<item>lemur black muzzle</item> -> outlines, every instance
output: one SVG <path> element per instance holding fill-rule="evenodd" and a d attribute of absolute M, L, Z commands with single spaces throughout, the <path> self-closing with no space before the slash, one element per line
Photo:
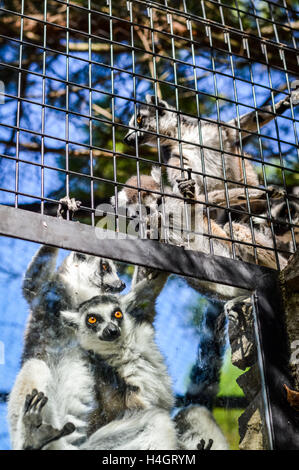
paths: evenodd
<path fill-rule="evenodd" d="M 126 285 L 123 281 L 119 281 L 118 283 L 115 283 L 115 285 L 111 285 L 105 286 L 105 292 L 116 293 L 120 292 L 125 289 Z"/>
<path fill-rule="evenodd" d="M 117 339 L 120 335 L 120 328 L 112 323 L 110 323 L 103 331 L 101 339 L 105 341 L 113 341 Z"/>
<path fill-rule="evenodd" d="M 115 291 L 118 292 L 119 292 L 125 289 L 126 285 L 123 281 L 119 281 L 121 282 L 115 287 Z"/>

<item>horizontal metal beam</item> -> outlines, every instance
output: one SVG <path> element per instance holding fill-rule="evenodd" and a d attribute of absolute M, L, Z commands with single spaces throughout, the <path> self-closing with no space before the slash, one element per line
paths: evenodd
<path fill-rule="evenodd" d="M 0 205 L 0 235 L 17 238 L 70 250 L 77 251 L 107 258 L 122 262 L 140 265 L 181 275 L 194 277 L 209 281 L 233 286 L 253 291 L 261 287 L 264 283 L 268 283 L 269 278 L 277 277 L 277 271 L 264 267 L 213 255 L 209 255 L 153 240 L 144 240 L 136 238 L 118 239 L 103 239 L 103 229 L 76 222 L 68 221 L 45 215 L 41 215 L 36 213 L 3 205 Z M 117 234 L 110 232 L 111 237 Z"/>

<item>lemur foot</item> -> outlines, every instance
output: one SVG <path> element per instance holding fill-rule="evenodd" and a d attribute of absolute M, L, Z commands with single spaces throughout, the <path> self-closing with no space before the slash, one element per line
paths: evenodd
<path fill-rule="evenodd" d="M 197 444 L 197 449 L 201 451 L 206 450 L 211 450 L 211 448 L 213 444 L 213 440 L 211 439 L 209 439 L 208 443 L 206 446 L 205 440 L 202 439 L 198 445 Z"/>
<path fill-rule="evenodd" d="M 184 178 L 179 178 L 176 180 L 178 184 L 178 187 L 180 191 L 184 197 L 194 199 L 195 197 L 195 180 L 188 178 L 190 179 Z"/>
<path fill-rule="evenodd" d="M 49 443 L 59 439 L 64 436 L 70 434 L 75 431 L 75 426 L 71 423 L 66 423 L 61 430 L 56 429 L 50 425 L 46 424 L 43 424 L 42 411 L 48 400 L 43 392 L 39 392 L 35 389 L 28 395 L 26 397 L 24 408 L 23 422 L 25 430 L 25 436 L 23 450 L 40 450 Z"/>
<path fill-rule="evenodd" d="M 66 218 L 67 210 L 71 211 L 70 212 L 70 217 L 72 220 L 74 213 L 78 211 L 81 205 L 81 201 L 76 201 L 75 198 L 69 198 L 68 196 L 64 196 L 66 197 L 60 199 L 58 208 L 57 213 L 57 217 L 60 218 Z"/>

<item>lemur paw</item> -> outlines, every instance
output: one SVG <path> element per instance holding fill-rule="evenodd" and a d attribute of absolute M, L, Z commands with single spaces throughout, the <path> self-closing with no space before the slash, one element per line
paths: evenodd
<path fill-rule="evenodd" d="M 74 200 L 76 199 L 74 198 L 69 198 L 68 196 L 64 196 L 66 197 L 60 199 L 58 208 L 57 213 L 57 217 L 60 218 L 66 218 L 67 210 L 71 211 L 70 212 L 70 217 L 72 220 L 74 213 L 78 211 L 81 205 L 81 201 Z"/>
<path fill-rule="evenodd" d="M 213 440 L 211 439 L 209 439 L 208 443 L 206 446 L 205 440 L 202 439 L 198 445 L 197 444 L 197 449 L 201 451 L 206 450 L 211 450 L 211 448 L 213 444 Z"/>
<path fill-rule="evenodd" d="M 35 389 L 28 395 L 26 397 L 24 408 L 23 423 L 25 432 L 24 433 L 25 436 L 23 448 L 25 450 L 40 450 L 49 443 L 59 439 L 64 436 L 70 434 L 75 431 L 75 426 L 71 423 L 66 423 L 61 430 L 56 429 L 50 425 L 43 423 L 42 411 L 48 400 L 43 392 L 39 392 Z"/>
<path fill-rule="evenodd" d="M 176 180 L 178 184 L 178 188 L 184 197 L 194 199 L 195 195 L 195 180 L 191 179 L 183 178 L 179 178 Z"/>

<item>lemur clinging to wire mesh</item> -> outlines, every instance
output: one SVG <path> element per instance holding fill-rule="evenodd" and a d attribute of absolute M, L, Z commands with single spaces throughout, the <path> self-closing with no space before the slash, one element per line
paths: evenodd
<path fill-rule="evenodd" d="M 208 193 L 209 201 L 217 203 L 226 200 L 223 179 L 227 180 L 226 185 L 229 191 L 229 198 L 236 197 L 246 199 L 244 187 L 237 187 L 236 183 L 244 183 L 255 188 L 248 188 L 250 197 L 262 197 L 265 193 L 258 190 L 259 183 L 257 174 L 249 160 L 251 156 L 244 154 L 244 167 L 242 166 L 242 158 L 238 157 L 240 141 L 248 135 L 248 131 L 257 132 L 258 128 L 256 116 L 258 116 L 259 128 L 290 107 L 290 97 L 288 96 L 276 104 L 274 114 L 271 106 L 266 106 L 257 111 L 253 111 L 225 123 L 221 123 L 210 121 L 201 123 L 200 119 L 179 114 L 179 121 L 177 111 L 165 101 L 159 99 L 154 96 L 146 95 L 146 104 L 140 106 L 136 118 L 137 130 L 129 130 L 125 138 L 126 143 L 135 146 L 137 136 L 139 145 L 157 145 L 157 133 L 158 131 L 161 146 L 167 148 L 168 160 L 167 174 L 174 193 L 179 193 L 185 196 L 204 200 L 205 192 L 205 183 Z M 135 127 L 135 115 L 129 121 L 129 127 Z M 184 170 L 192 170 L 192 178 L 186 177 Z M 299 89 L 293 92 L 293 103 L 296 103 L 296 99 Z M 276 195 L 276 188 L 269 188 L 271 196 Z M 206 177 L 204 183 L 202 172 Z M 240 124 L 241 131 L 237 130 Z M 183 163 L 183 169 L 181 163 L 181 156 Z M 199 144 L 205 147 L 200 148 Z M 158 113 L 158 123 L 156 117 Z"/>
<path fill-rule="evenodd" d="M 161 145 L 168 148 L 167 174 L 171 189 L 165 188 L 163 215 L 174 214 L 173 218 L 179 221 L 184 213 L 183 202 L 166 196 L 172 192 L 172 196 L 178 193 L 205 203 L 204 180 L 201 173 L 207 174 L 206 185 L 208 201 L 218 204 L 226 204 L 226 192 L 224 188 L 223 178 L 226 177 L 229 200 L 233 199 L 235 203 L 246 202 L 245 187 L 236 187 L 237 183 L 245 183 L 243 169 L 245 170 L 247 188 L 249 197 L 254 199 L 265 198 L 265 192 L 259 188 L 257 175 L 248 158 L 245 159 L 243 168 L 242 159 L 236 155 L 239 151 L 239 140 L 249 135 L 247 131 L 257 131 L 256 112 L 251 112 L 239 117 L 241 132 L 237 130 L 239 120 L 235 119 L 221 126 L 221 137 L 219 133 L 219 123 L 206 122 L 199 127 L 199 119 L 180 116 L 180 134 L 181 144 L 178 143 L 178 122 L 176 110 L 163 101 L 157 99 L 157 109 L 155 97 L 146 95 L 147 105 L 140 106 L 136 120 L 139 131 L 128 131 L 124 141 L 134 146 L 137 135 L 139 144 L 155 145 L 157 138 L 157 124 L 156 115 L 158 109 L 159 135 Z M 233 222 L 222 228 L 214 221 L 202 215 L 200 226 L 195 226 L 195 232 L 210 232 L 213 237 L 214 253 L 230 257 L 230 244 L 224 240 L 232 235 L 235 241 L 244 242 L 235 244 L 236 254 L 245 261 L 253 261 L 257 258 L 259 264 L 274 268 L 277 268 L 277 260 L 273 251 L 261 248 L 274 248 L 273 235 L 257 229 L 253 233 L 247 224 Z M 161 199 L 161 180 L 158 169 L 153 169 L 151 177 L 141 175 L 139 186 L 137 177 L 132 177 L 127 181 L 126 186 L 118 195 L 118 204 L 129 206 L 129 215 L 135 215 L 141 196 L 141 203 L 150 208 L 156 207 Z M 273 119 L 274 115 L 270 106 L 266 106 L 258 111 L 259 127 Z M 210 253 L 210 243 L 208 238 L 195 235 L 195 242 L 191 248 Z M 290 107 L 290 97 L 286 97 L 275 105 L 275 114 L 280 114 Z M 182 155 L 184 169 L 194 171 L 200 174 L 192 173 L 192 178 L 182 178 L 181 159 Z M 267 190 L 272 197 L 282 197 L 283 192 L 272 187 Z M 186 241 L 177 236 L 177 232 L 173 231 L 176 236 L 175 243 L 186 246 Z M 282 268 L 285 264 L 285 258 L 277 255 Z M 200 206 L 192 206 L 196 216 L 200 211 Z M 135 123 L 135 116 L 132 116 L 129 124 L 133 127 Z M 155 224 L 158 216 L 153 216 L 150 222 Z M 256 243 L 256 249 L 250 247 L 247 243 Z M 199 143 L 207 147 L 202 149 L 195 145 Z M 183 221 L 183 230 L 188 229 Z M 115 197 L 110 201 L 115 205 Z M 190 247 L 190 237 L 188 236 L 188 246 Z M 140 186 L 141 191 L 133 190 Z M 296 89 L 294 96 L 299 93 Z"/>

